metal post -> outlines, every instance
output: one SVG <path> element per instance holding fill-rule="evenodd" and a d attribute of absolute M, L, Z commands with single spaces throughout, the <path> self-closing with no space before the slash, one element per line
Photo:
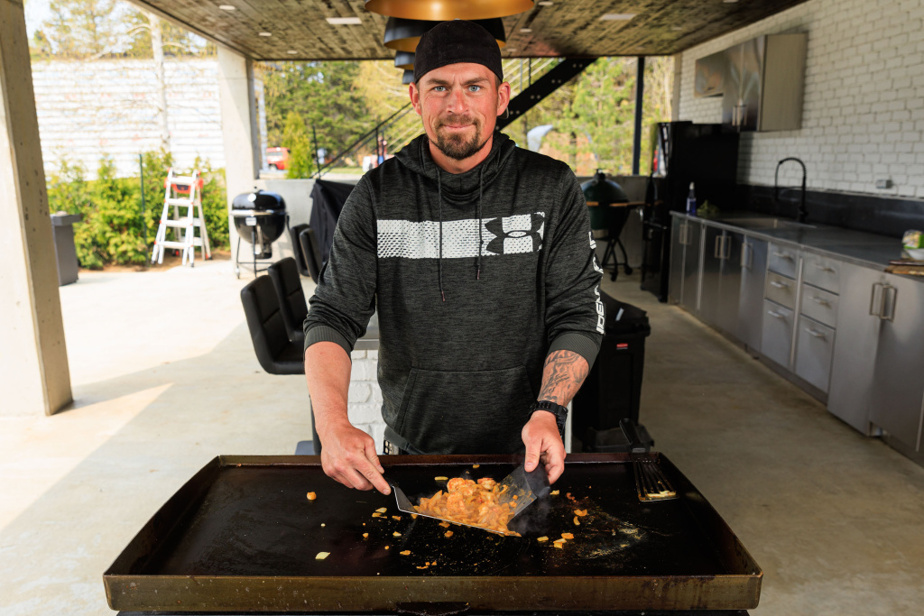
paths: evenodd
<path fill-rule="evenodd" d="M 316 164 L 316 174 L 317 178 L 320 178 L 320 162 L 318 158 L 317 146 L 317 142 L 316 131 L 314 125 L 312 125 L 312 147 L 314 155 L 314 159 Z"/>
<path fill-rule="evenodd" d="M 640 55 L 637 59 L 636 91 L 635 108 L 635 117 L 633 141 L 632 174 L 638 176 L 640 169 L 641 143 L 643 110 L 644 88 L 645 57 Z"/>
<path fill-rule="evenodd" d="M 143 158 L 139 152 L 140 185 L 141 201 L 141 213 L 142 227 L 145 247 L 147 245 L 146 223 L 145 208 L 144 175 Z"/>

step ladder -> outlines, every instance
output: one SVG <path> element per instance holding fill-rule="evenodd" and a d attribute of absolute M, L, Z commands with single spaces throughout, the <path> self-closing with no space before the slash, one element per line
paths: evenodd
<path fill-rule="evenodd" d="M 199 170 L 194 170 L 191 176 L 176 176 L 171 167 L 165 182 L 164 204 L 151 258 L 151 263 L 162 263 L 165 249 L 173 249 L 182 250 L 182 264 L 194 267 L 195 253 L 196 246 L 200 248 L 203 259 L 211 259 L 209 243 L 201 201 L 201 189 L 204 181 L 199 177 Z M 177 239 L 168 240 L 166 236 L 168 228 L 175 228 Z M 196 228 L 200 232 L 196 236 Z"/>

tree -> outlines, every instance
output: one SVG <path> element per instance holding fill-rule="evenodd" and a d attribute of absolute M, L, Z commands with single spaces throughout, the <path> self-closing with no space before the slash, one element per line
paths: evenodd
<path fill-rule="evenodd" d="M 287 172 L 287 178 L 306 178 L 310 176 L 313 168 L 310 141 L 303 118 L 298 112 L 290 111 L 287 115 L 281 142 L 283 146 L 289 149 L 289 158 Z"/>
<path fill-rule="evenodd" d="M 315 147 L 322 148 L 334 153 L 339 152 L 372 127 L 373 119 L 368 106 L 356 86 L 359 73 L 359 62 L 285 62 L 267 66 L 264 79 L 267 113 L 267 126 L 269 145 L 283 143 L 285 128 L 289 121 L 289 114 L 294 112 L 302 118 L 303 124 Z"/>
<path fill-rule="evenodd" d="M 510 124 L 505 131 L 512 135 L 524 135 L 524 128 L 545 124 L 552 124 L 555 129 L 546 136 L 542 151 L 569 163 L 578 175 L 591 175 L 598 167 L 612 174 L 630 174 L 632 170 L 632 152 L 634 132 L 635 97 L 637 62 L 636 57 L 599 58 L 579 75 L 561 87 L 522 117 Z M 648 129 L 654 122 L 670 120 L 673 64 L 670 58 L 646 58 L 646 76 L 640 173 L 647 173 L 647 161 L 649 157 Z"/>
<path fill-rule="evenodd" d="M 112 53 L 120 39 L 121 22 L 116 10 L 116 0 L 51 0 L 50 7 L 52 18 L 43 24 L 43 35 L 48 42 L 52 55 L 70 58 L 98 58 Z"/>

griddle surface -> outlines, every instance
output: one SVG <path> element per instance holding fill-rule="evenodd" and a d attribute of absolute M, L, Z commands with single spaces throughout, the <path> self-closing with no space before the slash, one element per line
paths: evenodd
<path fill-rule="evenodd" d="M 318 466 L 290 467 L 224 466 L 186 522 L 164 541 L 155 555 L 138 573 L 169 575 L 246 575 L 257 576 L 498 575 L 538 576 L 553 575 L 712 575 L 728 573 L 703 531 L 689 515 L 682 500 L 645 504 L 636 499 L 633 475 L 629 464 L 570 465 L 555 487 L 559 494 L 534 504 L 511 524 L 523 537 L 506 537 L 460 525 L 444 528 L 434 519 L 412 516 L 398 511 L 393 497 L 347 489 L 326 477 Z M 412 495 L 430 495 L 446 483 L 433 480 L 437 476 L 503 477 L 513 468 L 508 464 L 448 464 L 424 467 L 390 466 L 387 473 Z M 575 535 L 559 550 L 552 543 L 565 532 Z M 574 525 L 575 509 L 589 512 Z M 314 558 L 321 551 L 331 553 L 324 561 Z M 387 510 L 380 518 L 371 516 L 381 507 Z M 305 497 L 310 490 L 318 495 L 313 502 Z M 541 535 L 550 538 L 545 542 L 536 541 Z"/>

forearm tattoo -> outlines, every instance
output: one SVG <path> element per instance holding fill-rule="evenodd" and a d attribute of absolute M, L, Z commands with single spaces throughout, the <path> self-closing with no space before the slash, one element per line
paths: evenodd
<path fill-rule="evenodd" d="M 588 363 L 582 356 L 572 351 L 560 350 L 549 354 L 544 365 L 542 386 L 539 397 L 540 400 L 549 400 L 561 405 L 567 405 L 576 393 L 587 376 L 588 372 Z"/>

